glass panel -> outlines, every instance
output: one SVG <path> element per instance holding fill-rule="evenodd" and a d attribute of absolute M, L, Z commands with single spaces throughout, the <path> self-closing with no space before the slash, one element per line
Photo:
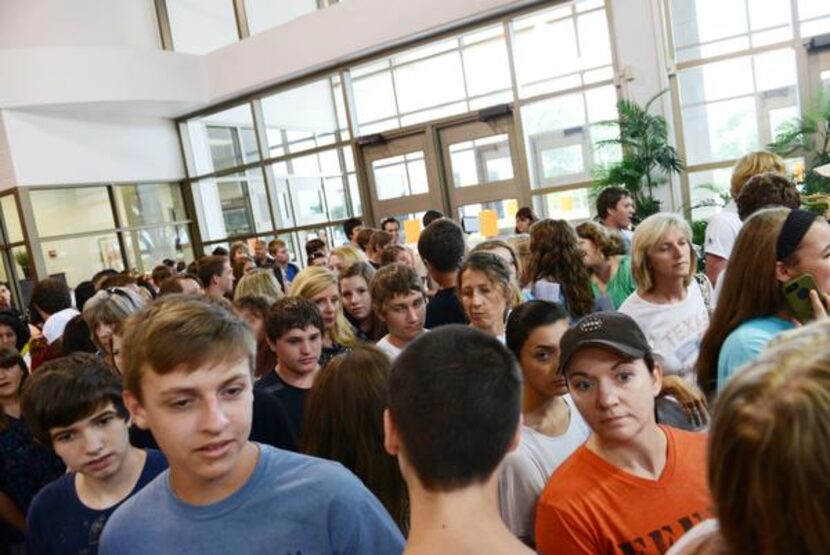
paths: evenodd
<path fill-rule="evenodd" d="M 7 239 L 10 244 L 24 240 L 22 229 L 16 202 L 14 195 L 7 195 L 0 198 L 0 206 L 8 235 Z"/>
<path fill-rule="evenodd" d="M 231 236 L 252 234 L 272 229 L 263 178 L 260 170 L 252 170 L 244 174 L 240 173 L 224 177 L 207 179 L 194 183 L 193 190 L 200 229 L 205 240 L 216 240 Z"/>
<path fill-rule="evenodd" d="M 338 126 L 332 94 L 331 80 L 324 79 L 261 99 L 269 151 L 267 156 L 274 157 L 301 150 L 319 147 L 334 143 L 336 139 L 335 132 Z"/>
<path fill-rule="evenodd" d="M 826 17 L 824 18 L 810 21 L 801 25 L 800 30 L 803 39 L 804 38 L 829 33 L 830 33 L 830 17 Z"/>
<path fill-rule="evenodd" d="M 429 189 L 424 155 L 424 151 L 417 151 L 408 154 L 372 161 L 372 169 L 377 196 L 379 200 L 385 200 L 419 194 L 427 193 Z"/>
<path fill-rule="evenodd" d="M 124 270 L 123 261 L 116 233 L 108 233 L 86 237 L 42 242 L 41 246 L 48 274 L 65 273 L 67 285 L 74 286 L 82 281 L 87 280 L 95 273 L 106 268 L 112 268 L 118 271 Z"/>
<path fill-rule="evenodd" d="M 592 207 L 589 197 L 589 193 L 588 189 L 577 189 L 566 191 L 550 193 L 533 197 L 534 212 L 541 217 L 570 220 L 584 220 L 590 218 Z"/>
<path fill-rule="evenodd" d="M 679 77 L 687 161 L 691 165 L 736 158 L 772 140 L 775 128 L 787 117 L 797 112 L 798 102 L 795 57 L 792 49 L 782 49 L 705 65 L 681 71 Z M 776 71 L 767 71 L 768 67 L 775 67 Z"/>
<path fill-rule="evenodd" d="M 318 0 L 297 0 L 287 1 L 261 0 L 245 0 L 245 9 L 250 35 L 254 35 L 283 24 L 305 14 L 318 10 Z"/>
<path fill-rule="evenodd" d="M 509 136 L 504 134 L 449 145 L 450 160 L 454 183 L 455 187 L 464 187 L 512 179 L 514 175 L 512 158 L 510 151 Z"/>
<path fill-rule="evenodd" d="M 512 100 L 508 58 L 502 25 L 497 25 L 406 51 L 386 60 L 375 61 L 349 69 L 351 76 L 356 108 L 357 123 L 362 135 L 368 134 L 470 111 L 472 98 L 478 98 L 477 106 L 496 104 L 496 99 L 480 100 L 491 94 L 507 95 L 507 101 Z"/>
<path fill-rule="evenodd" d="M 790 4 L 790 0 L 672 0 L 672 16 L 675 44 L 678 61 L 693 60 L 727 53 L 749 48 L 751 34 L 753 47 L 791 39 L 792 35 Z"/>
<path fill-rule="evenodd" d="M 232 0 L 200 0 L 196 3 L 192 0 L 166 0 L 166 4 L 175 51 L 193 54 L 204 54 L 237 41 L 238 37 L 236 22 Z"/>
<path fill-rule="evenodd" d="M 582 73 L 612 65 L 611 53 L 607 19 L 604 8 L 578 15 L 574 13 L 571 7 L 557 7 L 547 11 L 513 19 L 515 35 L 515 64 L 520 96 L 524 98 L 535 95 L 583 85 Z M 557 52 L 551 57 L 550 52 Z"/>
<path fill-rule="evenodd" d="M 204 174 L 259 160 L 251 106 L 247 103 L 224 111 L 188 121 L 186 125 L 194 167 L 198 176 Z"/>
<path fill-rule="evenodd" d="M 617 125 L 599 123 L 616 118 L 616 93 L 613 85 L 586 90 L 584 92 L 555 97 L 523 106 L 521 112 L 531 174 L 531 186 L 535 188 L 570 182 L 591 180 L 591 170 L 598 164 L 607 164 L 619 159 L 622 153 L 618 147 L 607 147 L 598 145 L 598 141 L 612 138 L 618 135 Z"/>
<path fill-rule="evenodd" d="M 143 229 L 124 233 L 125 246 L 129 268 L 135 272 L 149 272 L 165 258 L 188 263 L 193 260 L 193 253 L 186 225 L 176 226 Z"/>
<path fill-rule="evenodd" d="M 824 0 L 798 0 L 798 5 L 799 17 L 803 20 L 811 19 L 826 15 L 830 15 L 830 5 Z"/>
<path fill-rule="evenodd" d="M 463 221 L 463 218 L 471 218 L 478 219 L 480 214 L 484 210 L 491 210 L 496 211 L 499 236 L 511 235 L 515 228 L 515 212 L 517 204 L 516 199 L 506 199 L 495 202 L 482 203 L 460 206 L 458 210 L 459 217 L 459 221 Z M 473 243 L 481 241 L 486 238 L 479 232 L 468 233 L 469 240 Z"/>
<path fill-rule="evenodd" d="M 30 192 L 35 221 L 40 238 L 114 228 L 115 224 L 106 187 L 92 187 L 39 190 Z"/>
<path fill-rule="evenodd" d="M 318 153 L 292 158 L 286 161 L 273 164 L 269 170 L 273 172 L 276 189 L 276 199 L 279 223 L 278 227 L 287 227 L 291 225 L 307 225 L 335 219 L 342 219 L 348 217 L 345 195 L 344 173 L 341 167 L 341 162 L 336 148 Z M 292 214 L 296 221 L 291 224 Z"/>
<path fill-rule="evenodd" d="M 14 272 L 18 279 L 29 279 L 33 278 L 33 270 L 28 253 L 25 246 L 14 247 L 11 251 L 14 270 Z M 28 294 L 31 296 L 31 289 Z"/>
<path fill-rule="evenodd" d="M 722 208 L 730 199 L 730 181 L 732 173 L 732 167 L 709 171 L 689 173 L 689 184 L 691 195 L 692 220 L 707 219 L 716 213 L 720 212 Z"/>
<path fill-rule="evenodd" d="M 178 184 L 170 183 L 162 184 L 144 184 L 117 186 L 114 188 L 116 205 L 123 227 L 133 227 L 187 220 L 181 191 Z"/>

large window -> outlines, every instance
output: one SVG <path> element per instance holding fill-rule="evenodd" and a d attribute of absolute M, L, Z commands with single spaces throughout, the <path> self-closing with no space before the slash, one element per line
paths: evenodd
<path fill-rule="evenodd" d="M 682 177 L 688 189 L 693 218 L 706 217 L 728 200 L 729 178 L 735 160 L 748 152 L 764 148 L 774 139 L 782 124 L 801 115 L 800 95 L 811 96 L 815 91 L 798 91 L 807 84 L 799 82 L 799 67 L 807 67 L 809 55 L 802 44 L 809 36 L 830 31 L 830 3 L 823 0 L 666 0 L 671 12 L 670 28 L 678 72 L 669 76 L 679 100 L 685 159 L 689 171 Z"/>
<path fill-rule="evenodd" d="M 30 197 L 39 244 L 48 274 L 63 273 L 70 287 L 88 279 L 96 272 L 105 268 L 138 272 L 149 272 L 165 258 L 191 262 L 193 256 L 189 233 L 189 222 L 184 211 L 184 203 L 179 185 L 166 183 L 148 183 L 32 190 L 27 192 Z M 7 215 L 7 202 L 4 196 L 3 211 Z"/>
<path fill-rule="evenodd" d="M 447 39 L 349 69 L 354 97 L 358 134 L 370 134 L 513 101 L 507 44 L 503 25 L 499 24 L 453 38 Z"/>

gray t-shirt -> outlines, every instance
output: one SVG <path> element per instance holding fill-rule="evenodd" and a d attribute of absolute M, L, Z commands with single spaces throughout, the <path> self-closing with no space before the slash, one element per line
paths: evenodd
<path fill-rule="evenodd" d="M 253 473 L 240 489 L 221 501 L 206 506 L 194 506 L 178 499 L 171 489 L 167 470 L 115 511 L 104 529 L 99 550 L 100 555 L 123 555 L 152 553 L 156 555 L 195 553 L 202 555 L 219 554 L 282 554 L 325 555 L 329 554 L 398 555 L 403 551 L 404 541 L 398 529 L 381 504 L 354 475 L 337 463 L 280 450 L 259 444 L 260 456 Z"/>

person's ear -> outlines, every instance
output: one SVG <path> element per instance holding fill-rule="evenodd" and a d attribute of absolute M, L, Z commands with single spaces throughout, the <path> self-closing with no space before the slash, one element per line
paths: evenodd
<path fill-rule="evenodd" d="M 792 269 L 784 263 L 778 260 L 775 265 L 775 271 L 776 279 L 780 282 L 784 283 L 794 278 L 794 273 Z"/>
<path fill-rule="evenodd" d="M 265 340 L 270 350 L 275 354 L 276 354 L 277 350 L 276 341 L 272 341 L 266 334 Z"/>
<path fill-rule="evenodd" d="M 652 381 L 652 391 L 655 398 L 659 395 L 662 389 L 663 379 L 663 369 L 661 363 L 655 359 L 653 371 L 649 374 Z"/>
<path fill-rule="evenodd" d="M 149 427 L 147 423 L 146 412 L 140 401 L 131 393 L 128 391 L 124 391 L 122 395 L 125 407 L 126 407 L 130 414 L 130 420 L 139 428 L 145 430 Z"/>
<path fill-rule="evenodd" d="M 383 414 L 384 436 L 384 447 L 387 453 L 391 455 L 396 456 L 400 453 L 401 449 L 397 431 L 391 414 L 388 408 L 385 409 Z"/>

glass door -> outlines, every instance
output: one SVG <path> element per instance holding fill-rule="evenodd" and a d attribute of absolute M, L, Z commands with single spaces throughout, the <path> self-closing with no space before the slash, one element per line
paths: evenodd
<path fill-rule="evenodd" d="M 477 218 L 483 209 L 496 211 L 499 235 L 508 235 L 513 233 L 515 222 L 515 213 L 525 195 L 521 185 L 522 181 L 519 151 L 515 135 L 512 115 L 508 114 L 485 121 L 475 121 L 444 128 L 439 131 L 442 158 L 453 216 L 463 223 L 469 218 Z M 471 238 L 476 239 L 478 234 L 474 231 Z"/>
<path fill-rule="evenodd" d="M 438 178 L 438 173 L 434 149 L 429 146 L 426 132 L 422 131 L 415 134 L 391 139 L 384 139 L 369 145 L 363 145 L 361 149 L 369 184 L 369 194 L 375 220 L 379 222 L 390 216 L 395 217 L 402 223 L 410 219 L 419 220 L 424 212 L 431 209 L 446 211 Z"/>

